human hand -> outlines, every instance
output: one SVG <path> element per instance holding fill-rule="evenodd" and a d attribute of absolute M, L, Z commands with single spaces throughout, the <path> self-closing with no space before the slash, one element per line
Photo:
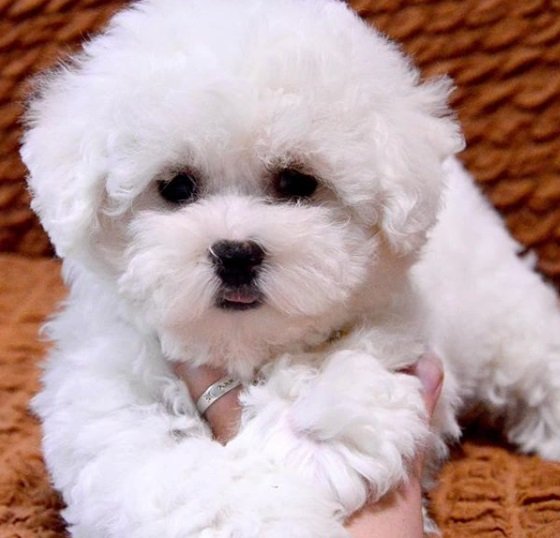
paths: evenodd
<path fill-rule="evenodd" d="M 414 463 L 409 480 L 394 492 L 375 504 L 367 505 L 349 519 L 347 529 L 353 538 L 371 538 L 391 536 L 393 538 L 415 538 L 423 536 L 422 507 L 422 495 L 420 479 L 424 462 L 424 453 L 419 453 Z M 216 401 L 204 414 L 218 442 L 225 443 L 237 433 L 241 410 L 238 401 L 239 389 L 234 389 Z M 430 420 L 440 394 L 443 380 L 443 372 L 441 362 L 434 354 L 426 354 L 407 372 L 412 375 L 416 375 L 422 383 L 427 415 Z M 183 363 L 177 363 L 174 369 L 177 376 L 184 381 L 194 401 L 212 384 L 219 380 L 225 373 L 209 367 L 195 368 Z"/>

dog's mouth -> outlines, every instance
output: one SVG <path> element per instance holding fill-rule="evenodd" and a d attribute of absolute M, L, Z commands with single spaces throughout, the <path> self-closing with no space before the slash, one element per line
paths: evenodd
<path fill-rule="evenodd" d="M 225 287 L 219 291 L 216 303 L 217 307 L 225 310 L 242 311 L 256 308 L 262 304 L 263 296 L 256 286 L 250 285 L 240 285 L 242 286 L 230 287 Z"/>

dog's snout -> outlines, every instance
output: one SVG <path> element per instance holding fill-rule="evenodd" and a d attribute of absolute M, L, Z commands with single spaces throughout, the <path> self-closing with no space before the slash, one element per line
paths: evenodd
<path fill-rule="evenodd" d="M 250 283 L 254 279 L 257 270 L 264 260 L 265 252 L 263 248 L 257 243 L 253 241 L 240 241 L 222 240 L 213 244 L 209 249 L 209 255 L 216 269 L 217 274 L 226 285 L 237 286 Z"/>

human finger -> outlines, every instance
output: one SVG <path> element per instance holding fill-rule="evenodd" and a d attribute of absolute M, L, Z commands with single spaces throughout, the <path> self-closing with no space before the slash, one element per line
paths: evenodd
<path fill-rule="evenodd" d="M 431 352 L 424 354 L 412 368 L 411 373 L 419 378 L 422 384 L 422 391 L 428 417 L 431 418 L 438 400 L 440 396 L 443 384 L 444 375 L 442 362 L 438 356 Z"/>
<path fill-rule="evenodd" d="M 214 401 L 206 410 L 203 417 L 207 420 L 216 440 L 224 444 L 233 437 L 237 431 L 241 412 L 238 400 L 240 388 L 235 388 Z M 195 367 L 186 363 L 175 363 L 173 368 L 176 375 L 185 383 L 193 401 L 196 402 L 209 387 L 224 377 L 224 371 L 206 366 Z"/>

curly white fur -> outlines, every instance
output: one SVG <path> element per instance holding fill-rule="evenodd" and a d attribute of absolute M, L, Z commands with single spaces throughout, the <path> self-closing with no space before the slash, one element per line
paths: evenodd
<path fill-rule="evenodd" d="M 457 415 L 473 403 L 483 403 L 493 415 L 505 417 L 507 434 L 521 449 L 560 458 L 560 316 L 554 292 L 517 255 L 519 249 L 452 155 L 462 147 L 462 138 L 446 107 L 448 81 L 421 82 L 418 72 L 390 42 L 360 21 L 342 2 L 326 0 L 142 0 L 116 16 L 105 33 L 89 42 L 80 56 L 45 79 L 30 106 L 22 153 L 29 170 L 33 204 L 64 262 L 64 273 L 71 292 L 61 312 L 47 325 L 54 343 L 34 408 L 44 422 L 44 453 L 56 487 L 63 493 L 71 534 L 78 538 L 344 537 L 343 520 L 368 499 L 376 500 L 406 479 L 409 462 L 418 450 L 428 446 L 434 462 L 446 455 L 444 440 L 458 437 Z M 169 365 L 172 360 L 220 366 L 247 382 L 258 374 L 259 384 L 245 386 L 240 434 L 224 447 L 216 443 Z M 241 312 L 221 311 L 214 302 L 220 281 L 208 255 L 209 247 L 219 240 L 257 241 L 266 251 L 266 263 L 257 281 L 265 301 L 259 308 Z M 414 362 L 426 345 L 435 348 L 445 362 L 446 380 L 431 430 L 427 427 L 417 379 L 397 371 Z M 281 203 L 271 195 L 272 170 L 295 163 L 312 172 L 321 184 L 306 203 Z M 158 195 L 157 182 L 186 167 L 199 175 L 200 199 L 176 209 Z"/>

